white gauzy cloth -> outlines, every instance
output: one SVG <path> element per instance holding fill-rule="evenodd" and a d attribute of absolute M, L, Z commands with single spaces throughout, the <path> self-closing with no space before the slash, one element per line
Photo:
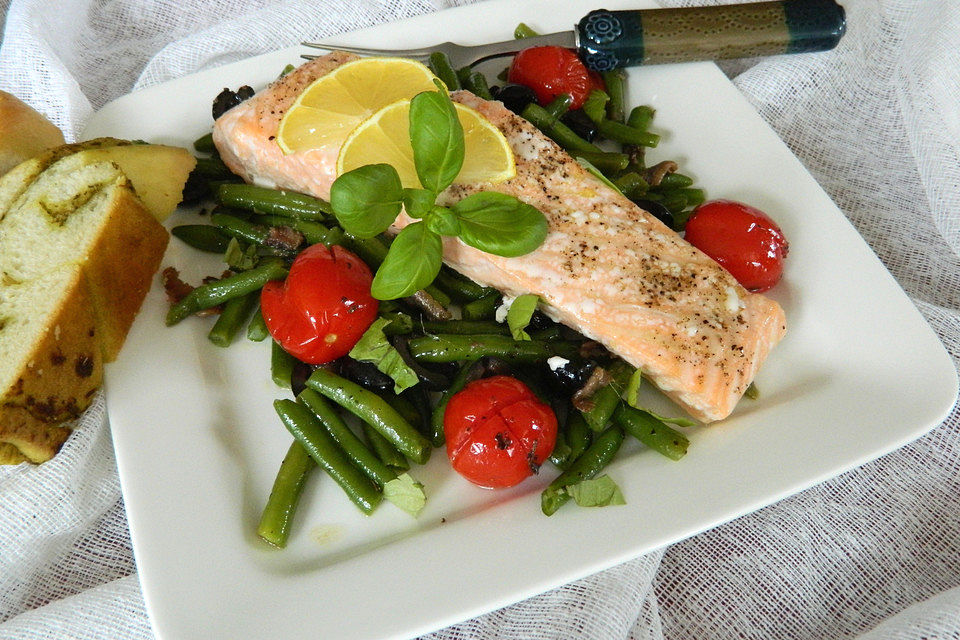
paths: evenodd
<path fill-rule="evenodd" d="M 883 458 L 753 514 L 602 573 L 436 633 L 430 638 L 615 639 L 842 638 L 918 640 L 960 638 L 960 412 L 955 409 L 946 422 L 918 441 Z M 960 47 L 960 3 L 955 0 L 841 0 L 848 12 L 848 33 L 835 52 L 723 64 L 726 73 L 799 157 L 870 244 L 940 336 L 955 361 L 960 361 Z M 134 89 L 313 38 L 445 8 L 458 2 L 439 0 L 1 0 L 6 28 L 0 54 L 0 87 L 35 106 L 74 139 L 94 109 Z M 59 456 L 44 465 L 0 468 L 0 638 L 152 638 L 136 574 L 102 397 L 98 397 Z M 673 0 L 666 5 L 709 3 Z M 535 16 L 539 1 L 527 0 Z"/>

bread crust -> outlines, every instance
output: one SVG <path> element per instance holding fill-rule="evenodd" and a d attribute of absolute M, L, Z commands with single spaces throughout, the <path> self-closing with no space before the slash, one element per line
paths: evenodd
<path fill-rule="evenodd" d="M 71 430 L 65 426 L 43 422 L 24 409 L 16 407 L 5 407 L 0 413 L 0 443 L 4 443 L 14 446 L 29 462 L 38 463 L 45 462 L 53 457 L 70 435 Z"/>
<path fill-rule="evenodd" d="M 169 237 L 167 230 L 149 213 L 128 184 L 115 189 L 101 232 L 92 245 L 83 266 L 96 316 L 100 344 L 105 362 L 111 362 L 115 359 L 151 285 L 165 251 Z"/>
<path fill-rule="evenodd" d="M 17 378 L 2 397 L 3 415 L 8 408 L 22 409 L 41 422 L 54 423 L 74 419 L 88 407 L 103 378 L 103 356 L 87 282 L 79 268 L 74 265 L 72 276 L 67 279 L 67 292 L 61 304 L 49 321 L 36 336 Z"/>

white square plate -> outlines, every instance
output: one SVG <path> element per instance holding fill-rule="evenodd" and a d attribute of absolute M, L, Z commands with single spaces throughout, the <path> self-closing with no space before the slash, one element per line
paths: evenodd
<path fill-rule="evenodd" d="M 884 267 L 819 186 L 713 63 L 698 63 L 631 70 L 628 103 L 656 106 L 655 128 L 664 138 L 654 157 L 675 160 L 713 197 L 733 198 L 759 207 L 778 221 L 792 244 L 785 277 L 772 294 L 787 310 L 788 334 L 759 375 L 760 400 L 746 401 L 724 423 L 692 431 L 690 454 L 676 464 L 632 442 L 610 468 L 629 505 L 603 509 L 565 508 L 549 519 L 540 513 L 538 495 L 552 472 L 501 493 L 474 488 L 449 470 L 443 450 L 413 474 L 427 486 L 428 506 L 416 520 L 385 503 L 371 518 L 364 517 L 329 479 L 315 473 L 304 494 L 289 547 L 282 552 L 258 543 L 255 532 L 258 516 L 290 439 L 270 406 L 279 392 L 269 379 L 269 346 L 240 339 L 230 349 L 218 349 L 205 338 L 210 323 L 193 318 L 169 329 L 164 326 L 165 296 L 159 283 L 152 288 L 118 361 L 107 367 L 107 403 L 140 576 L 153 625 L 161 638 L 404 638 L 446 626 L 611 566 L 759 508 L 888 452 L 923 434 L 944 418 L 957 395 L 956 371 L 940 342 Z M 242 61 L 131 94 L 104 107 L 90 120 L 84 138 L 107 135 L 187 146 L 211 127 L 210 102 L 223 87 L 264 86 L 288 63 L 298 63 L 302 49 L 294 48 Z M 567 29 L 596 5 L 584 0 L 529 2 L 505 0 L 446 11 L 343 36 L 343 43 L 406 48 L 448 39 L 468 43 L 507 39 L 521 20 L 543 31 Z M 189 282 L 223 269 L 217 257 L 202 256 L 173 238 L 163 264 L 178 266 Z M 636 0 L 607 2 L 607 8 L 636 7 Z M 523 565 L 501 563 L 504 548 Z M 192 213 L 173 215 L 168 225 L 182 224 Z"/>

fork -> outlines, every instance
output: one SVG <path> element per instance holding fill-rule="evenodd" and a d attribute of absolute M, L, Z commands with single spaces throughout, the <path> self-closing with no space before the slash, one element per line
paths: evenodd
<path fill-rule="evenodd" d="M 574 48 L 587 67 L 599 72 L 634 65 L 750 57 L 829 50 L 836 46 L 845 31 L 845 10 L 834 0 L 780 0 L 764 2 L 713 6 L 619 11 L 595 10 L 583 17 L 573 30 L 482 45 L 466 46 L 448 42 L 416 49 L 381 49 L 303 42 L 303 46 L 329 50 L 333 49 L 365 55 L 403 57 L 425 62 L 436 51 L 445 54 L 454 68 L 470 67 L 492 58 L 512 55 L 525 48 L 548 45 Z M 303 55 L 309 60 L 318 56 Z"/>

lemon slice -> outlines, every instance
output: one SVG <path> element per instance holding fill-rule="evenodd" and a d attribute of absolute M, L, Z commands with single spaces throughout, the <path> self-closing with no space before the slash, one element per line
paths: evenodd
<path fill-rule="evenodd" d="M 365 165 L 385 163 L 396 168 L 404 187 L 417 188 L 421 186 L 415 167 L 409 133 L 410 99 L 404 99 L 384 107 L 363 122 L 351 132 L 341 147 L 337 162 L 338 175 Z M 465 149 L 464 164 L 454 183 L 465 184 L 484 182 L 500 182 L 514 177 L 516 173 L 514 154 L 503 134 L 481 114 L 473 109 L 458 103 L 453 103 L 464 131 Z"/>
<path fill-rule="evenodd" d="M 400 58 L 371 57 L 359 59 L 342 65 L 313 82 L 301 93 L 280 122 L 277 139 L 279 145 L 285 154 L 325 147 L 337 148 L 355 127 L 383 107 L 404 98 L 411 98 L 420 92 L 438 90 L 433 81 L 437 78 L 426 66 L 416 61 Z"/>

